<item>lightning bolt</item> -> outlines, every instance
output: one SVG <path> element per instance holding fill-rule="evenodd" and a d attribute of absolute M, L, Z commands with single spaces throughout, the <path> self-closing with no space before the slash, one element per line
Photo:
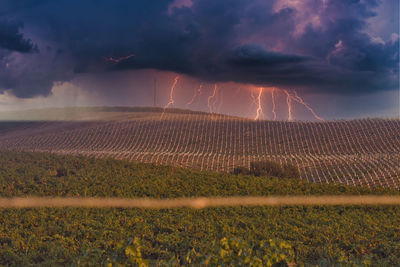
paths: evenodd
<path fill-rule="evenodd" d="M 324 119 L 316 114 L 312 108 L 306 103 L 305 103 L 301 97 L 299 97 L 296 91 L 294 91 L 295 97 L 294 95 L 294 100 L 301 104 L 305 107 L 312 113 L 315 118 L 321 121 L 324 121 Z"/>
<path fill-rule="evenodd" d="M 162 119 L 164 115 L 166 109 L 170 107 L 171 106 L 173 106 L 175 102 L 174 101 L 173 95 L 175 87 L 178 82 L 180 78 L 180 76 L 179 75 L 174 78 L 174 81 L 171 87 L 169 97 L 169 101 L 165 107 L 164 108 L 161 116 L 160 119 Z"/>
<path fill-rule="evenodd" d="M 214 84 L 214 89 L 212 95 L 211 94 L 208 98 L 208 104 L 209 112 L 212 113 L 213 113 L 213 106 L 215 102 L 215 100 L 212 104 L 211 99 L 212 101 L 215 97 L 217 92 L 217 86 L 218 85 Z"/>
<path fill-rule="evenodd" d="M 124 61 L 130 58 L 136 56 L 133 54 L 131 54 L 129 55 L 117 58 L 110 56 L 112 57 L 105 57 L 104 60 L 109 61 L 114 63 L 118 63 L 122 61 Z"/>
<path fill-rule="evenodd" d="M 288 108 L 288 121 L 292 121 L 293 120 L 292 109 L 292 102 L 293 96 L 290 95 L 287 90 L 283 90 L 283 91 L 286 95 L 287 96 L 286 99 L 287 104 Z"/>
<path fill-rule="evenodd" d="M 271 92 L 272 109 L 273 116 L 273 120 L 276 120 L 276 111 L 275 96 L 275 92 L 276 88 L 273 88 Z"/>
<path fill-rule="evenodd" d="M 295 101 L 302 105 L 312 113 L 315 119 L 322 121 L 324 121 L 324 119 L 317 115 L 311 107 L 306 103 L 304 101 L 301 97 L 300 98 L 295 90 L 294 92 L 294 96 L 290 94 L 287 90 L 283 90 L 287 96 L 286 99 L 286 100 L 288 107 L 288 119 L 290 122 L 293 118 L 292 111 L 292 101 Z"/>
<path fill-rule="evenodd" d="M 202 90 L 203 84 L 199 84 L 201 85 L 196 89 L 195 87 L 194 93 L 192 97 L 191 101 L 189 101 L 186 105 L 187 107 L 191 105 L 193 103 L 197 96 L 200 96 L 202 94 Z"/>
<path fill-rule="evenodd" d="M 178 81 L 180 77 L 181 76 L 176 76 L 174 80 L 174 82 L 172 86 L 171 87 L 170 92 L 169 101 L 165 107 L 166 108 L 170 107 L 168 106 L 173 106 L 174 104 L 174 100 L 173 96 L 174 90 Z"/>
<path fill-rule="evenodd" d="M 261 103 L 261 97 L 263 92 L 263 88 L 261 86 L 259 89 L 259 93 L 257 99 L 256 98 L 257 102 L 258 109 L 257 107 L 256 118 L 255 116 L 254 120 L 258 120 L 260 119 L 260 115 L 263 115 L 264 116 Z"/>

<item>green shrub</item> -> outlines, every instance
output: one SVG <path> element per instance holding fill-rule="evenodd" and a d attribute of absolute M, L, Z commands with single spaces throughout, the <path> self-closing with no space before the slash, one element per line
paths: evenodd
<path fill-rule="evenodd" d="M 293 248 L 289 244 L 284 241 L 278 242 L 271 239 L 267 241 L 263 240 L 252 244 L 240 239 L 229 239 L 224 237 L 218 242 L 214 242 L 214 243 L 209 254 L 198 258 L 202 259 L 201 263 L 205 266 L 291 266 L 295 265 L 295 256 Z M 196 262 L 195 258 L 192 262 Z"/>
<path fill-rule="evenodd" d="M 298 168 L 295 166 L 291 164 L 284 164 L 282 170 L 283 168 L 283 177 L 290 178 L 300 178 L 300 174 Z"/>
<path fill-rule="evenodd" d="M 234 169 L 232 173 L 237 175 L 241 174 L 243 175 L 266 176 L 271 176 L 281 178 L 300 178 L 300 174 L 297 167 L 291 164 L 280 165 L 278 162 L 272 161 L 259 161 L 255 162 L 250 162 L 250 169 L 246 168 L 242 166 L 239 166 Z"/>
<path fill-rule="evenodd" d="M 85 251 L 82 257 L 79 257 L 76 263 L 77 266 L 94 266 L 100 262 L 106 263 L 107 266 L 137 266 L 141 267 L 152 266 L 239 266 L 296 266 L 294 250 L 291 245 L 284 241 L 268 240 L 261 240 L 255 243 L 235 238 L 222 238 L 221 240 L 212 242 L 206 252 L 197 251 L 193 248 L 188 251 L 181 254 L 175 254 L 169 260 L 159 259 L 154 259 L 150 260 L 144 259 L 141 251 L 142 247 L 139 239 L 135 237 L 134 240 L 130 239 L 128 243 L 121 243 L 114 249 L 107 252 L 100 249 L 93 249 Z"/>
<path fill-rule="evenodd" d="M 258 162 L 251 162 L 250 165 L 250 173 L 256 176 L 266 176 L 283 177 L 283 171 L 281 166 L 279 163 L 272 161 L 260 161 Z"/>
<path fill-rule="evenodd" d="M 237 166 L 239 167 L 235 167 L 233 170 L 233 174 L 237 175 L 241 174 L 244 175 L 248 175 L 249 173 L 249 169 L 246 168 L 241 166 Z"/>

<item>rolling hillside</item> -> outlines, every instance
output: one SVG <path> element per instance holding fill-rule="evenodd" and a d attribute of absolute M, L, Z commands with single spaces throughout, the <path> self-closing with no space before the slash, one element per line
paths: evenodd
<path fill-rule="evenodd" d="M 267 159 L 285 163 L 290 162 L 299 167 L 302 178 L 312 182 L 337 182 L 350 185 L 366 185 L 372 187 L 400 188 L 400 120 L 367 119 L 347 121 L 307 122 L 259 121 L 206 113 L 175 110 L 169 110 L 162 116 L 162 109 L 144 108 L 94 108 L 67 113 L 61 122 L 46 118 L 41 122 L 39 115 L 21 116 L 28 121 L 8 121 L 0 121 L 0 149 L 4 149 L 89 155 L 99 157 L 110 157 L 135 161 L 184 166 L 203 170 L 230 171 L 236 166 L 248 166 L 250 162 Z M 51 118 L 51 112 L 46 113 Z"/>

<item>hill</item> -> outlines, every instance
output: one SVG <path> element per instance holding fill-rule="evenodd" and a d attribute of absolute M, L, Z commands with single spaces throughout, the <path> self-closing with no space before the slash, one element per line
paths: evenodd
<path fill-rule="evenodd" d="M 399 242 L 400 208 L 391 206 L 369 207 L 352 206 L 307 207 L 297 206 L 293 207 L 260 207 L 210 208 L 201 210 L 181 209 L 157 210 L 131 209 L 84 209 L 76 208 L 4 209 L 0 209 L 0 265 L 11 266 L 76 266 L 111 265 L 137 266 L 141 262 L 147 262 L 153 266 L 204 265 L 208 261 L 210 266 L 248 264 L 281 262 L 281 266 L 293 265 L 346 266 L 368 265 L 379 266 L 395 266 L 400 258 Z M 138 164 L 126 161 L 36 153 L 2 152 L 0 156 L 0 195 L 4 197 L 21 196 L 53 196 L 136 197 L 168 198 L 188 196 L 277 195 L 313 195 L 328 194 L 349 195 L 372 194 L 398 195 L 400 191 L 307 182 L 299 179 L 280 179 L 272 177 L 237 176 L 225 173 L 203 172 L 168 166 L 157 166 L 153 164 Z"/>
<path fill-rule="evenodd" d="M 400 188 L 400 120 L 366 119 L 347 121 L 307 122 L 259 121 L 222 115 L 169 109 L 163 114 L 162 109 L 144 108 L 89 108 L 84 112 L 92 114 L 84 120 L 42 121 L 0 121 L 0 149 L 88 155 L 99 157 L 110 157 L 140 162 L 150 162 L 158 164 L 167 164 L 205 170 L 229 172 L 236 166 L 249 166 L 251 161 L 272 160 L 282 163 L 291 163 L 298 167 L 302 178 L 308 181 L 329 183 L 334 182 L 350 185 L 364 185 L 372 187 Z"/>
<path fill-rule="evenodd" d="M 151 118 L 159 117 L 162 112 L 177 114 L 209 114 L 205 112 L 173 108 L 164 109 L 159 107 L 124 107 L 116 106 L 114 107 L 76 107 L 54 108 L 34 109 L 10 111 L 6 111 L 0 112 L 0 121 L 83 121 L 98 120 L 102 121 L 109 120 L 122 120 L 137 119 L 142 117 Z"/>

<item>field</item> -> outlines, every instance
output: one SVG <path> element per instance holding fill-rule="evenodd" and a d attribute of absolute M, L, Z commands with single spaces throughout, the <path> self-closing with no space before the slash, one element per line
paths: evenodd
<path fill-rule="evenodd" d="M 152 266 L 205 266 L 208 261 L 208 266 L 268 266 L 273 263 L 281 263 L 273 266 L 357 266 L 395 266 L 400 260 L 400 210 L 398 206 L 312 206 L 293 206 L 289 207 L 236 207 L 226 208 L 150 210 L 146 209 L 88 209 L 76 208 L 0 209 L 0 265 L 9 266 L 122 266 L 139 266 L 143 263 Z M 398 190 L 329 184 L 312 183 L 299 179 L 280 179 L 272 177 L 262 177 L 235 175 L 225 173 L 203 172 L 169 166 L 161 166 L 110 159 L 102 159 L 40 153 L 12 152 L 0 152 L 0 197 L 29 196 L 141 197 L 160 198 L 227 196 L 308 195 L 400 195 Z"/>
<path fill-rule="evenodd" d="M 364 185 L 370 187 L 400 188 L 400 121 L 395 119 L 366 119 L 346 121 L 311 122 L 259 121 L 221 115 L 170 109 L 162 116 L 162 109 L 152 108 L 83 108 L 72 110 L 63 109 L 3 115 L 8 121 L 0 122 L 0 149 L 32 151 L 114 158 L 142 162 L 188 167 L 200 170 L 230 172 L 235 166 L 249 166 L 250 162 L 261 160 L 272 160 L 282 163 L 292 163 L 298 167 L 302 178 L 310 182 L 339 183 L 350 185 Z M 12 121 L 19 118 L 26 121 Z M 64 120 L 52 120 L 60 117 Z"/>

